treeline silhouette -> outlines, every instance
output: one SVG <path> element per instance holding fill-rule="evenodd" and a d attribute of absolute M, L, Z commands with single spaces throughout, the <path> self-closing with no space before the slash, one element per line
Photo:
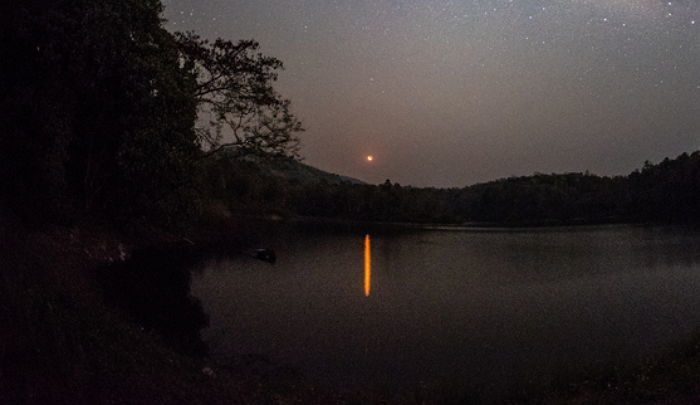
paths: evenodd
<path fill-rule="evenodd" d="M 219 39 L 209 42 L 192 33 L 171 33 L 163 27 L 161 0 L 74 0 L 58 1 L 28 0 L 0 3 L 0 50 L 0 119 L 0 207 L 8 208 L 26 223 L 71 223 L 90 214 L 112 219 L 140 219 L 167 224 L 180 223 L 200 209 L 208 197 L 200 192 L 201 170 L 205 161 L 224 149 L 240 155 L 296 156 L 298 145 L 297 132 L 304 130 L 289 109 L 289 101 L 281 97 L 272 86 L 283 63 L 258 52 L 258 44 L 251 40 L 235 42 Z"/>
<path fill-rule="evenodd" d="M 356 184 L 337 178 L 307 178 L 279 175 L 280 169 L 254 163 L 223 158 L 211 164 L 208 173 L 210 195 L 236 210 L 277 211 L 282 214 L 324 217 L 366 221 L 467 224 L 472 223 L 510 225 L 574 224 L 620 222 L 697 222 L 700 218 L 700 151 L 653 164 L 646 162 L 643 167 L 626 176 L 604 177 L 586 173 L 546 174 L 507 178 L 461 188 L 419 188 L 399 185 L 388 180 L 380 185 Z"/>
<path fill-rule="evenodd" d="M 86 0 L 51 2 L 30 0 L 21 2 L 7 2 L 3 5 L 1 81 L 0 108 L 3 126 L 0 135 L 0 162 L 3 178 L 2 189 L 6 202 L 24 219 L 31 222 L 70 221 L 73 216 L 97 210 L 110 214 L 140 215 L 146 212 L 168 211 L 190 198 L 180 183 L 191 181 L 194 159 L 199 152 L 193 127 L 196 116 L 195 100 L 189 94 L 195 86 L 195 77 L 180 64 L 177 44 L 173 36 L 160 26 L 160 2 L 151 0 L 102 1 Z"/>
<path fill-rule="evenodd" d="M 283 64 L 277 59 L 260 54 L 254 41 L 203 40 L 193 33 L 169 33 L 160 17 L 163 6 L 159 0 L 72 0 L 51 2 L 28 0 L 0 5 L 0 45 L 6 57 L 0 58 L 0 174 L 0 204 L 28 223 L 73 222 L 91 214 L 114 219 L 134 219 L 181 226 L 208 207 L 219 206 L 232 210 L 376 221 L 518 224 L 578 223 L 621 221 L 669 221 L 698 220 L 699 155 L 695 153 L 646 165 L 628 176 L 602 177 L 586 173 L 548 174 L 509 178 L 462 188 L 441 189 L 408 187 L 387 181 L 380 185 L 357 184 L 341 176 L 326 175 L 308 166 L 299 171 L 297 133 L 304 129 L 290 110 L 290 102 L 279 95 L 272 86 Z"/>

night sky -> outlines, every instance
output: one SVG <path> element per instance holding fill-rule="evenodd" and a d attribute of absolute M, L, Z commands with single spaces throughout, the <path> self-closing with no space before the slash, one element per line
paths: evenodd
<path fill-rule="evenodd" d="M 512 175 L 589 170 L 598 174 L 627 174 L 646 160 L 655 161 L 700 148 L 700 1 L 696 0 L 419 0 L 164 0 L 169 30 L 194 30 L 206 38 L 255 39 L 261 43 L 261 51 L 282 60 L 286 65 L 277 86 L 305 125 L 302 153 L 309 165 L 376 183 L 388 179 L 408 186 L 462 186 Z"/>

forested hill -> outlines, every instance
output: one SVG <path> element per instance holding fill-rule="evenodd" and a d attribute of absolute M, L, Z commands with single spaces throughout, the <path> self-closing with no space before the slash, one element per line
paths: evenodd
<path fill-rule="evenodd" d="M 602 177 L 585 173 L 553 174 L 548 175 L 538 174 L 531 176 L 504 179 L 462 189 L 463 203 L 460 214 L 469 220 L 505 223 L 548 223 L 607 222 L 632 221 L 695 222 L 700 219 L 700 151 L 690 154 L 684 153 L 674 159 L 667 158 L 657 164 L 645 162 L 643 167 L 626 176 Z"/>
<path fill-rule="evenodd" d="M 697 222 L 700 218 L 700 151 L 653 164 L 646 162 L 643 167 L 626 176 L 604 177 L 586 173 L 544 174 L 506 178 L 462 188 L 443 189 L 402 186 L 389 180 L 380 185 L 354 184 L 320 176 L 296 176 L 297 171 L 291 170 L 282 175 L 275 174 L 276 169 L 259 164 L 230 161 L 225 164 L 219 161 L 217 175 L 210 174 L 212 193 L 232 208 L 252 207 L 277 211 L 291 215 L 316 216 L 357 220 L 465 224 L 470 223 L 485 223 L 501 225 L 536 225 L 619 222 Z M 316 169 L 303 165 L 304 170 L 314 173 Z"/>
<path fill-rule="evenodd" d="M 328 172 L 306 164 L 294 159 L 264 159 L 253 157 L 248 157 L 242 160 L 250 163 L 255 166 L 258 170 L 268 172 L 270 175 L 291 181 L 295 181 L 308 184 L 316 182 L 323 181 L 333 184 L 339 184 L 343 183 L 354 184 L 367 184 L 359 179 Z"/>
<path fill-rule="evenodd" d="M 147 223 L 184 226 L 186 218 L 197 218 L 203 208 L 222 205 L 229 210 L 249 210 L 361 220 L 416 222 L 522 224 L 577 223 L 620 221 L 698 221 L 700 157 L 697 152 L 645 166 L 627 176 L 602 177 L 585 173 L 554 174 L 509 178 L 462 188 L 444 189 L 407 187 L 387 181 L 380 185 L 368 185 L 298 163 L 301 123 L 292 113 L 290 101 L 279 95 L 274 86 L 283 62 L 260 53 L 256 41 L 205 40 L 192 33 L 171 33 L 164 28 L 160 0 L 78 0 L 62 2 L 26 1 L 0 7 L 5 23 L 0 25 L 0 41 L 9 57 L 0 59 L 0 108 L 4 114 L 0 124 L 0 207 L 29 223 L 73 223 L 87 217 L 109 218 L 118 223 L 134 218 Z"/>

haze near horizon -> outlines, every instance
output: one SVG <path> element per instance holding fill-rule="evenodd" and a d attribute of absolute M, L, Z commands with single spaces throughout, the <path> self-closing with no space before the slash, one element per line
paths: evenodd
<path fill-rule="evenodd" d="M 554 172 L 588 171 L 603 175 L 626 174 L 644 162 L 695 150 L 700 146 L 700 3 L 690 0 L 484 0 L 464 1 L 334 0 L 270 1 L 164 0 L 167 25 L 173 31 L 194 30 L 206 38 L 255 39 L 261 43 L 261 52 L 282 59 L 286 68 L 277 85 L 307 129 L 302 137 L 305 162 L 322 169 L 376 183 L 387 180 L 418 186 L 462 186 L 507 176 Z"/>

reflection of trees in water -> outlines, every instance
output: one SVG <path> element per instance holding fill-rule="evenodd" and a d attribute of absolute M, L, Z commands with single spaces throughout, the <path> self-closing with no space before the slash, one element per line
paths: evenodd
<path fill-rule="evenodd" d="M 700 241 L 700 231 L 694 226 L 687 227 L 683 226 L 666 226 L 664 227 L 648 227 L 640 228 L 639 232 L 642 242 L 636 246 L 634 250 L 635 264 L 639 266 L 653 267 L 663 265 L 670 267 L 693 267 L 700 264 L 700 252 L 695 247 Z"/>
<path fill-rule="evenodd" d="M 137 253 L 130 261 L 115 264 L 104 269 L 101 279 L 107 300 L 125 311 L 144 327 L 155 330 L 170 344 L 178 349 L 197 354 L 206 354 L 207 348 L 201 338 L 201 330 L 208 325 L 208 317 L 204 312 L 200 301 L 190 294 L 191 270 L 202 262 L 199 257 L 181 249 L 160 250 L 152 249 Z"/>

